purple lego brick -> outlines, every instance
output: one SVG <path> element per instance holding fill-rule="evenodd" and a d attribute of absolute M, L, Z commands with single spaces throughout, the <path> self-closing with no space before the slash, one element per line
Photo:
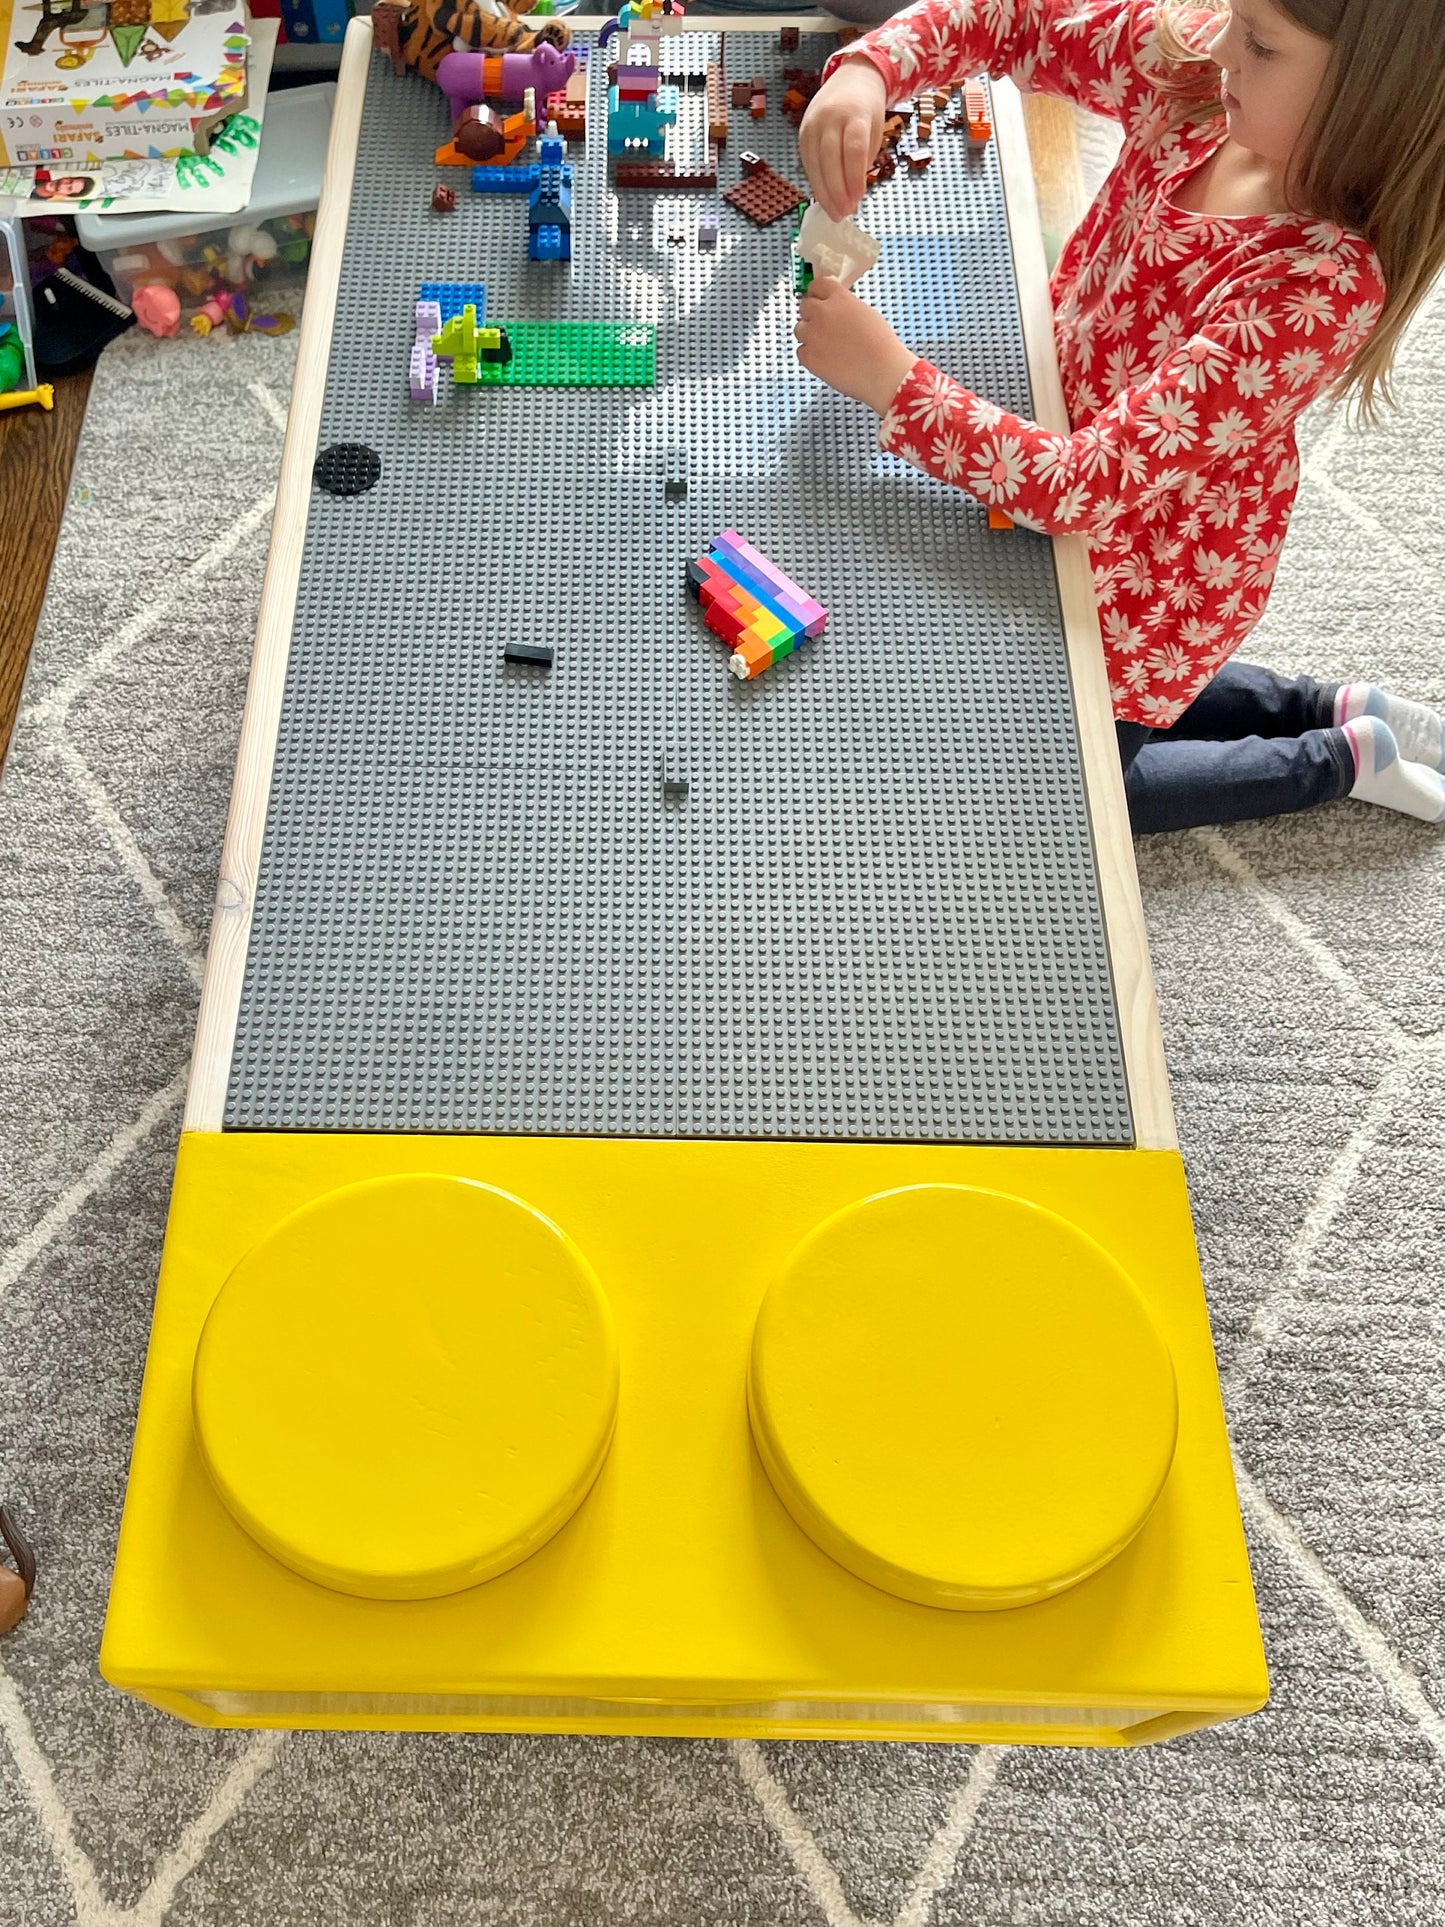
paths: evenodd
<path fill-rule="evenodd" d="M 418 339 L 411 352 L 409 374 L 410 399 L 415 403 L 429 402 L 435 405 L 439 399 L 437 360 L 427 343 Z"/>
<path fill-rule="evenodd" d="M 713 539 L 711 546 L 733 556 L 772 585 L 780 603 L 802 620 L 808 636 L 815 636 L 821 633 L 827 622 L 827 612 L 822 606 L 759 551 L 732 529 Z"/>

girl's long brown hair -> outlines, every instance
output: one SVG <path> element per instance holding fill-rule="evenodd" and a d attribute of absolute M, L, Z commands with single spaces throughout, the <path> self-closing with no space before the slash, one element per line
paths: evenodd
<path fill-rule="evenodd" d="M 1386 303 L 1369 336 L 1332 387 L 1334 399 L 1352 397 L 1363 421 L 1377 421 L 1381 403 L 1395 405 L 1389 379 L 1401 333 L 1445 260 L 1445 0 L 1272 0 L 1293 22 L 1332 43 L 1330 59 L 1312 110 L 1287 170 L 1286 192 L 1298 211 L 1366 235 L 1380 260 L 1386 288 Z M 1212 63 L 1198 51 L 1198 6 L 1189 8 L 1195 24 L 1189 39 L 1173 18 L 1180 0 L 1162 0 L 1157 27 L 1160 48 L 1176 67 L 1161 83 L 1191 119 L 1222 113 Z M 1208 80 L 1195 79 L 1201 62 L 1209 68 Z"/>

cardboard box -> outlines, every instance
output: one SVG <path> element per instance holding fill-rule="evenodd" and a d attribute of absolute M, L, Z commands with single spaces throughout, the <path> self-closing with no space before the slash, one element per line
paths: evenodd
<path fill-rule="evenodd" d="M 0 1 L 0 164 L 44 167 L 56 178 L 72 177 L 104 159 L 141 159 L 206 152 L 210 128 L 245 104 L 248 21 L 242 0 L 11 0 Z"/>

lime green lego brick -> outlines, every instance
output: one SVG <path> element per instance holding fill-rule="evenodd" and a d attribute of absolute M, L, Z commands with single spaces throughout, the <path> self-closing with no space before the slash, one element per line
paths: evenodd
<path fill-rule="evenodd" d="M 655 327 L 647 322 L 500 321 L 494 324 L 505 328 L 513 349 L 511 361 L 479 364 L 476 385 L 559 387 L 647 387 L 655 382 Z"/>

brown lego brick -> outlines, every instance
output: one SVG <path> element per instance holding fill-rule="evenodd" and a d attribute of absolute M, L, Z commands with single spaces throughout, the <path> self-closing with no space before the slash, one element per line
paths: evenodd
<path fill-rule="evenodd" d="M 708 130 L 710 142 L 719 147 L 726 143 L 729 124 L 728 107 L 724 91 L 723 71 L 720 62 L 712 62 L 708 65 L 706 77 Z"/>
<path fill-rule="evenodd" d="M 716 188 L 718 180 L 718 155 L 716 147 L 710 144 L 705 163 L 696 167 L 680 166 L 671 159 L 643 161 L 617 161 L 613 171 L 613 182 L 616 187 L 658 191 L 671 190 L 703 190 Z"/>
<path fill-rule="evenodd" d="M 808 104 L 822 82 L 821 71 L 794 67 L 784 68 L 785 91 L 781 102 L 783 114 L 794 125 L 799 124 Z"/>
<path fill-rule="evenodd" d="M 745 108 L 749 106 L 752 92 L 751 83 L 745 80 L 733 82 L 731 86 L 731 105 L 735 108 Z"/>
<path fill-rule="evenodd" d="M 797 51 L 800 43 L 800 29 L 795 26 L 788 26 L 780 29 L 779 38 L 779 50 L 785 54 Z"/>
<path fill-rule="evenodd" d="M 767 226 L 781 218 L 806 201 L 807 195 L 763 162 L 722 195 L 758 226 Z"/>
<path fill-rule="evenodd" d="M 586 68 L 579 68 L 569 80 L 565 89 L 555 91 L 546 97 L 544 122 L 555 124 L 559 133 L 569 140 L 584 141 L 586 136 Z M 573 82 L 580 80 L 580 88 L 574 89 Z"/>
<path fill-rule="evenodd" d="M 406 71 L 400 44 L 400 24 L 406 9 L 390 0 L 377 0 L 371 11 L 374 48 L 389 57 L 394 74 L 401 75 Z"/>

